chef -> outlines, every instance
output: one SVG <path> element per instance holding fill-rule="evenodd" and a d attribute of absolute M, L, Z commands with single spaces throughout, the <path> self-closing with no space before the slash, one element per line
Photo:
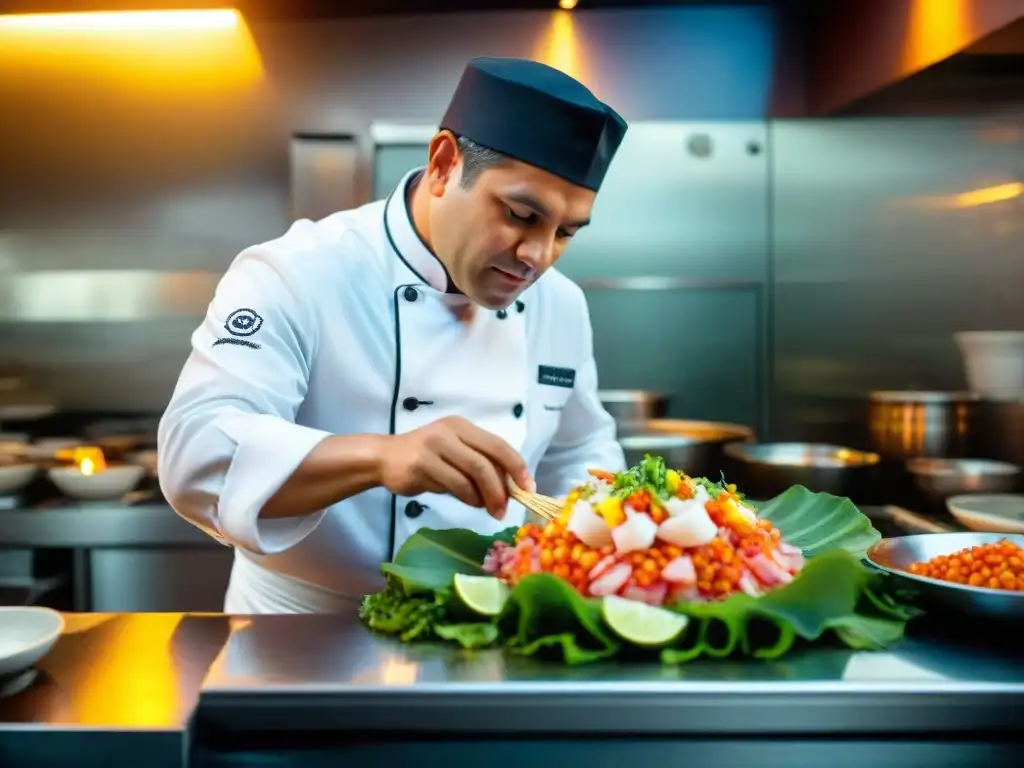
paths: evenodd
<path fill-rule="evenodd" d="M 625 463 L 612 420 L 598 399 L 591 326 L 583 291 L 551 267 L 589 220 L 597 191 L 627 128 L 623 118 L 573 78 L 542 64 L 520 59 L 478 58 L 468 64 L 427 152 L 426 166 L 409 173 L 387 199 L 313 221 L 300 220 L 277 239 L 246 249 L 235 259 L 219 284 L 159 428 L 159 474 L 162 490 L 177 513 L 236 551 L 224 609 L 231 614 L 353 611 L 362 595 L 382 587 L 379 567 L 419 528 L 467 528 L 488 534 L 523 522 L 524 510 L 507 499 L 506 478 L 549 495 L 563 494 L 593 466 L 617 471 Z"/>

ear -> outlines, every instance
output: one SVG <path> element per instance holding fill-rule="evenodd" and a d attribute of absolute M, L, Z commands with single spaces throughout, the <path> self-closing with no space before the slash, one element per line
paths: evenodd
<path fill-rule="evenodd" d="M 461 172 L 461 159 L 455 135 L 451 131 L 442 130 L 433 137 L 428 148 L 428 162 L 425 174 L 428 190 L 432 196 L 441 197 L 450 181 L 457 181 Z"/>

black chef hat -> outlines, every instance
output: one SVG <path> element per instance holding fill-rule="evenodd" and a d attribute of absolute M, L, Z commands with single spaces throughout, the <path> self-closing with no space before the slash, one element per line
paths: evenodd
<path fill-rule="evenodd" d="M 556 69 L 534 61 L 512 58 L 475 58 L 467 65 L 440 126 L 485 147 L 547 171 L 580 186 L 597 191 L 628 128 L 620 114 L 598 99 L 581 83 Z"/>

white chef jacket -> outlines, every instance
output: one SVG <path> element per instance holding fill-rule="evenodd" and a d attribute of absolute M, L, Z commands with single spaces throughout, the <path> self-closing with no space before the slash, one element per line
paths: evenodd
<path fill-rule="evenodd" d="M 418 528 L 469 528 L 485 534 L 523 523 L 524 509 L 513 504 L 502 522 L 447 495 L 426 494 L 406 499 L 379 487 L 300 518 L 262 520 L 258 512 L 320 441 L 333 434 L 402 434 L 447 416 L 459 415 L 504 439 L 522 455 L 544 494 L 563 494 L 592 467 L 619 470 L 625 463 L 612 420 L 599 401 L 588 310 L 582 290 L 553 268 L 503 311 L 478 310 L 471 321 L 457 319 L 450 305 L 466 299 L 448 292 L 448 273 L 415 232 L 406 203 L 406 189 L 420 171 L 412 171 L 389 198 L 313 221 L 299 220 L 280 238 L 243 250 L 221 279 L 203 322 L 192 336 L 192 350 L 158 430 L 159 476 L 163 492 L 176 512 L 236 551 L 225 606 L 230 613 L 329 612 L 351 609 L 354 600 L 383 586 L 379 569 Z"/>

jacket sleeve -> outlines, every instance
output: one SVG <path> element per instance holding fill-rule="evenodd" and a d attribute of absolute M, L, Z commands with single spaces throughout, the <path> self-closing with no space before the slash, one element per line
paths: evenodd
<path fill-rule="evenodd" d="M 587 476 L 587 469 L 594 468 L 616 472 L 625 468 L 625 457 L 617 439 L 616 424 L 599 399 L 597 371 L 593 353 L 593 332 L 585 299 L 580 291 L 582 306 L 581 330 L 582 364 L 577 371 L 573 392 L 560 414 L 559 425 L 551 444 L 539 463 L 535 478 L 539 492 L 558 497 L 564 495 Z"/>
<path fill-rule="evenodd" d="M 220 281 L 204 321 L 192 336 L 192 348 L 158 430 L 159 480 L 164 495 L 177 513 L 224 543 L 258 554 L 273 554 L 292 547 L 316 528 L 326 511 L 295 519 L 258 520 L 258 513 L 313 448 L 330 433 L 295 424 L 296 414 L 306 395 L 311 365 L 317 351 L 317 327 L 313 308 L 297 296 L 279 259 L 256 247 L 240 254 Z"/>

